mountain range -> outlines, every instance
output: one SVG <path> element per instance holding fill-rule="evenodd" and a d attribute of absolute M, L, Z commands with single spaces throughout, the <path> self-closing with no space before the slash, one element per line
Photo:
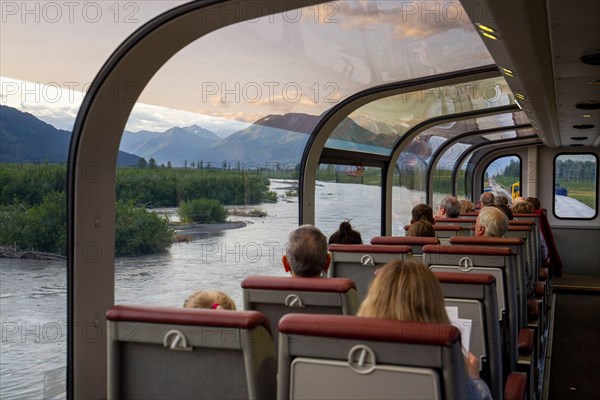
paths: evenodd
<path fill-rule="evenodd" d="M 181 166 L 195 162 L 211 163 L 220 166 L 225 161 L 232 163 L 239 162 L 244 165 L 252 163 L 263 165 L 276 162 L 281 163 L 299 162 L 308 139 L 321 117 L 312 115 L 297 113 L 290 113 L 282 115 L 268 115 L 248 127 L 223 138 L 208 130 L 196 125 L 185 127 L 173 127 L 163 132 L 143 131 L 133 132 L 125 131 L 120 144 L 119 164 L 136 165 L 139 156 L 148 160 L 153 157 L 159 165 L 170 163 L 174 166 Z M 66 162 L 71 132 L 59 130 L 29 114 L 6 106 L 1 106 L 0 141 L 0 162 Z M 329 144 L 334 147 L 346 149 L 365 150 L 377 147 L 389 147 L 397 139 L 396 135 L 385 133 L 376 134 L 362 127 L 347 117 L 331 135 Z"/>
<path fill-rule="evenodd" d="M 68 151 L 71 135 L 71 131 L 60 130 L 40 120 L 31 114 L 23 112 L 11 107 L 0 105 L 0 162 L 15 163 L 40 163 L 46 161 L 50 163 L 67 163 Z M 139 157 L 119 150 L 118 159 L 118 165 L 137 165 Z"/>

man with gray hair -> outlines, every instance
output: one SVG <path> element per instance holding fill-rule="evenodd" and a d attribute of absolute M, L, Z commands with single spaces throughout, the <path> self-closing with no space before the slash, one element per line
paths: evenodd
<path fill-rule="evenodd" d="M 460 202 L 456 197 L 450 196 L 445 196 L 440 203 L 439 208 L 434 217 L 435 219 L 440 218 L 458 218 L 460 214 L 461 206 Z"/>
<path fill-rule="evenodd" d="M 477 217 L 475 225 L 475 236 L 498 237 L 504 237 L 509 225 L 508 218 L 502 211 L 494 207 L 483 207 Z"/>
<path fill-rule="evenodd" d="M 331 257 L 328 252 L 327 238 L 319 229 L 311 225 L 303 225 L 290 233 L 285 255 L 281 258 L 285 271 L 291 273 L 292 277 L 319 277 L 326 273 L 330 265 Z"/>
<path fill-rule="evenodd" d="M 491 192 L 485 192 L 481 194 L 480 199 L 480 207 L 483 208 L 489 206 L 493 206 L 494 204 L 495 197 L 493 193 Z"/>

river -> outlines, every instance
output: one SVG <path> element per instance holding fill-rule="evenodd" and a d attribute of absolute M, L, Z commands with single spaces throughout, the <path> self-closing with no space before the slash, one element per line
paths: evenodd
<path fill-rule="evenodd" d="M 116 259 L 115 303 L 156 305 L 180 307 L 187 296 L 197 290 L 213 288 L 226 292 L 235 300 L 239 310 L 243 308 L 240 282 L 244 277 L 256 274 L 269 275 L 285 275 L 280 260 L 289 233 L 298 223 L 298 198 L 284 196 L 291 183 L 274 180 L 270 186 L 280 197 L 277 203 L 248 207 L 262 209 L 268 214 L 265 218 L 242 217 L 230 217 L 231 220 L 242 220 L 248 224 L 243 228 L 223 230 L 210 237 L 200 237 L 188 243 L 175 243 L 168 252 L 160 254 Z M 64 262 L 4 259 L 0 259 L 1 315 L 0 399 L 15 399 L 64 398 L 64 383 L 66 356 L 66 266 Z M 319 183 L 316 188 L 316 224 L 328 236 L 336 230 L 342 220 L 351 217 L 353 226 L 362 233 L 364 243 L 380 233 L 380 191 L 378 187 L 354 184 Z M 411 207 L 418 202 L 419 194 L 402 188 L 394 187 L 393 199 L 403 199 L 394 203 L 393 234 L 400 233 L 403 225 L 409 223 Z"/>

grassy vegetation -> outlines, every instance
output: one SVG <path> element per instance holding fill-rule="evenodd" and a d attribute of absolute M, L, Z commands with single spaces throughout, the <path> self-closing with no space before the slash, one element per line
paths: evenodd
<path fill-rule="evenodd" d="M 179 213 L 180 217 L 183 222 L 204 223 L 220 223 L 225 222 L 227 215 L 227 211 L 218 200 L 201 198 L 188 201 L 189 202 L 183 201 L 179 207 Z"/>
<path fill-rule="evenodd" d="M 578 182 L 558 182 L 561 186 L 566 188 L 568 191 L 568 196 L 577 200 L 585 204 L 594 209 L 596 208 L 596 184 L 595 180 L 582 180 Z"/>
<path fill-rule="evenodd" d="M 265 200 L 276 201 L 276 193 L 268 192 L 269 180 L 261 171 L 209 170 L 162 168 L 137 168 L 127 167 L 117 169 L 116 178 L 116 198 L 120 200 L 150 207 L 177 207 L 179 202 L 199 198 L 216 199 L 226 205 L 246 205 L 259 204 Z M 63 192 L 66 188 L 66 165 L 30 164 L 0 164 L 0 204 L 6 205 L 12 204 L 15 196 L 22 202 L 28 204 L 37 204 L 41 202 L 45 194 L 54 191 Z"/>
<path fill-rule="evenodd" d="M 116 177 L 116 236 L 115 251 L 117 255 L 135 255 L 165 251 L 173 242 L 173 232 L 166 219 L 144 209 L 153 206 L 169 206 L 176 207 L 181 203 L 192 209 L 184 211 L 187 220 L 203 222 L 220 222 L 225 220 L 226 214 L 223 204 L 248 205 L 277 200 L 276 193 L 268 191 L 270 181 L 263 171 L 213 170 L 158 168 L 129 168 L 117 168 Z M 0 164 L 0 245 L 15 246 L 19 249 L 65 254 L 66 249 L 66 211 L 65 206 L 66 166 L 45 164 Z M 211 203 L 194 204 L 197 198 Z"/>

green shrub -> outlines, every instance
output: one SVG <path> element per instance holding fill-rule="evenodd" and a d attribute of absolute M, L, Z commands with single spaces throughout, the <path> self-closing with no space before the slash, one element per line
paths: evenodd
<path fill-rule="evenodd" d="M 31 250 L 62 254 L 66 254 L 66 208 L 64 192 L 51 192 L 43 196 L 41 203 L 31 206 L 15 201 L 12 205 L 0 207 L 0 243 L 6 245 L 14 245 L 21 250 Z"/>
<path fill-rule="evenodd" d="M 277 201 L 277 193 L 273 191 L 268 191 L 264 194 L 264 198 L 263 201 L 267 203 L 276 203 Z"/>
<path fill-rule="evenodd" d="M 180 217 L 183 222 L 214 223 L 218 223 L 225 222 L 227 216 L 227 212 L 224 206 L 219 201 L 210 199 L 201 198 L 188 201 L 181 201 L 179 208 L 179 213 Z"/>
<path fill-rule="evenodd" d="M 136 208 L 132 202 L 124 202 L 118 201 L 116 205 L 115 248 L 116 255 L 121 256 L 127 256 L 156 253 L 166 251 L 172 244 L 174 237 L 174 231 L 169 227 L 167 219 L 155 213 L 142 208 Z"/>

